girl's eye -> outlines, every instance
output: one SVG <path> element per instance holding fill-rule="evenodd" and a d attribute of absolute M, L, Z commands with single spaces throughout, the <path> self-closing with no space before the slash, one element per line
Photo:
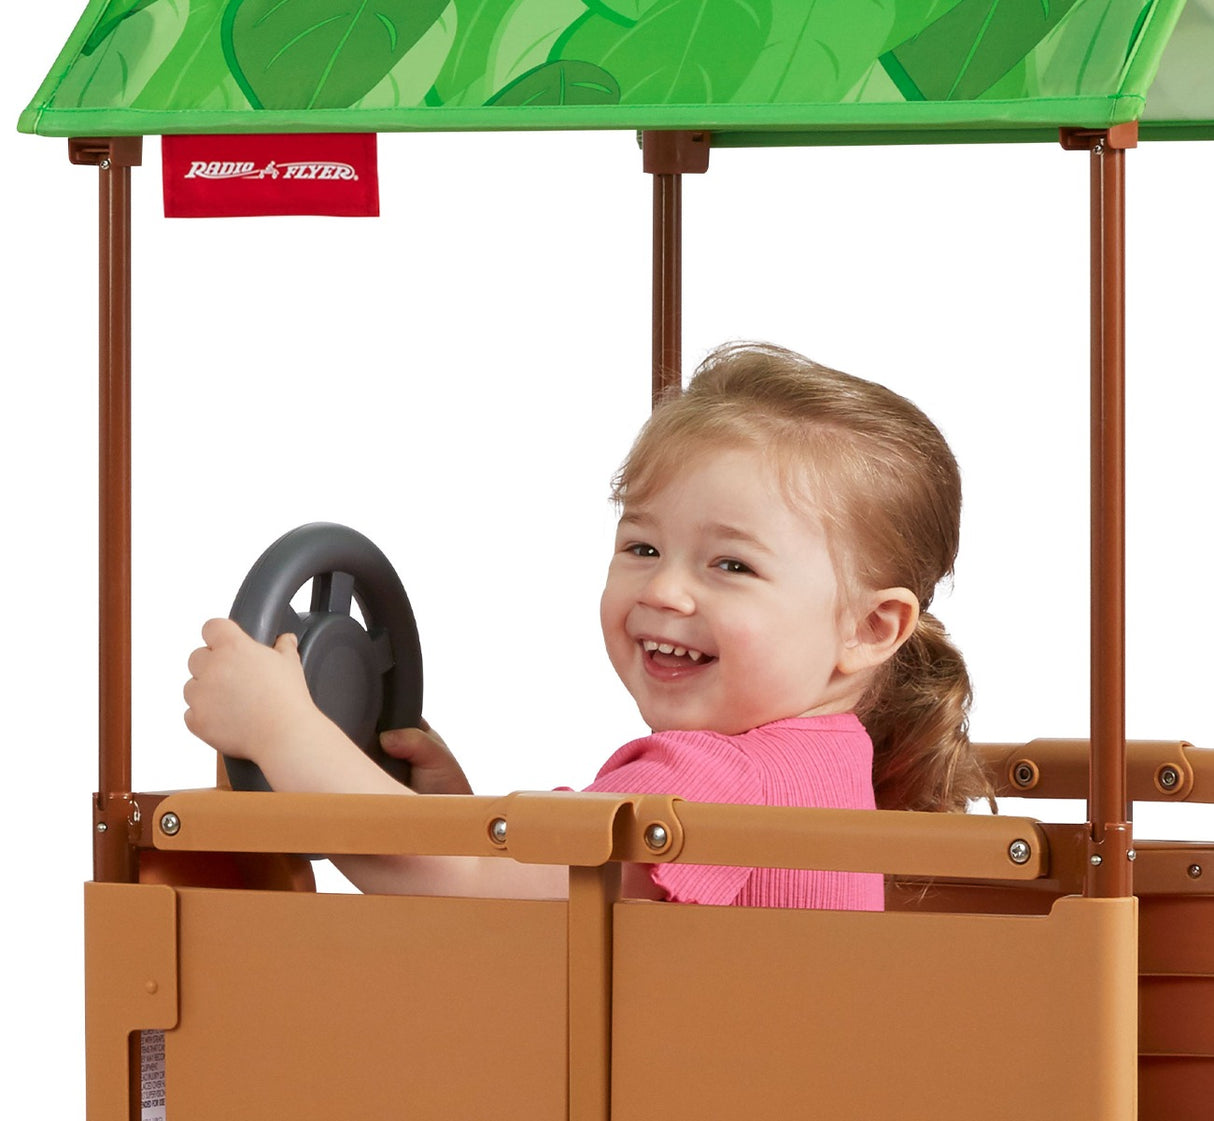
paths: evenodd
<path fill-rule="evenodd" d="M 715 562 L 715 566 L 722 571 L 729 573 L 744 574 L 752 574 L 753 570 L 743 562 L 735 559 L 727 558 Z"/>
<path fill-rule="evenodd" d="M 638 557 L 657 557 L 660 555 L 656 547 L 643 542 L 635 542 L 626 545 L 623 551 Z"/>

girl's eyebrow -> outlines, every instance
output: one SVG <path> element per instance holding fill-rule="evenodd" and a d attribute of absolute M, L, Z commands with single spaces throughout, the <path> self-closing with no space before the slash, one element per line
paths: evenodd
<path fill-rule="evenodd" d="M 772 555 L 772 549 L 761 540 L 748 531 L 738 527 L 724 523 L 709 523 L 702 526 L 702 531 L 708 536 L 714 537 L 745 544 L 765 554 Z"/>
<path fill-rule="evenodd" d="M 706 537 L 744 544 L 768 556 L 774 555 L 773 550 L 751 532 L 731 524 L 719 522 L 702 523 L 698 530 Z M 642 529 L 653 525 L 653 519 L 645 510 L 632 510 L 623 512 L 618 522 L 618 527 Z"/>

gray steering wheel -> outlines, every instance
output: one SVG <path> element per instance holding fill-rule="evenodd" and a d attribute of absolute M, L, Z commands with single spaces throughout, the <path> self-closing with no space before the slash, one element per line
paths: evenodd
<path fill-rule="evenodd" d="M 377 741 L 380 730 L 419 726 L 422 708 L 422 659 L 415 618 L 401 581 L 383 553 L 365 536 L 347 527 L 331 523 L 311 523 L 289 531 L 270 546 L 252 567 L 233 603 L 229 617 L 258 642 L 273 646 L 278 636 L 289 631 L 297 636 L 305 679 L 315 704 L 378 764 L 401 783 L 409 783 L 409 763 L 385 754 Z M 248 760 L 223 757 L 232 789 L 266 791 L 271 789 L 260 768 Z M 311 588 L 310 611 L 299 615 L 291 606 L 292 597 L 310 580 Z M 349 614 L 353 602 L 360 608 L 365 626 Z"/>

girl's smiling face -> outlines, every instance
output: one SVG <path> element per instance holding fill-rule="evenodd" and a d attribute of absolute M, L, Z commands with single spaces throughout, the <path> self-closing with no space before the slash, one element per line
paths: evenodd
<path fill-rule="evenodd" d="M 736 734 L 778 719 L 851 710 L 862 692 L 864 675 L 844 673 L 839 668 L 844 651 L 854 641 L 824 530 L 819 519 L 792 504 L 772 460 L 757 449 L 729 448 L 698 455 L 671 480 L 635 504 L 626 501 L 601 603 L 601 620 L 608 656 L 651 730 L 694 729 Z"/>

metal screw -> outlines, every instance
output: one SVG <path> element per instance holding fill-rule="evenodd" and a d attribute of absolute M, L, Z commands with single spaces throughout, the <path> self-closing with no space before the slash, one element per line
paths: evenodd
<path fill-rule="evenodd" d="M 1203 873 L 1203 869 L 1201 865 L 1197 864 L 1192 864 L 1188 867 L 1187 872 L 1190 878 L 1197 879 L 1201 877 Z"/>
<path fill-rule="evenodd" d="M 659 851 L 667 845 L 669 837 L 667 830 L 661 823 L 653 823 L 645 830 L 644 839 L 646 844 L 652 851 Z"/>
<path fill-rule="evenodd" d="M 105 158 L 100 161 L 99 166 L 100 170 L 109 170 L 111 166 L 111 161 L 109 158 Z"/>
<path fill-rule="evenodd" d="M 1160 769 L 1158 777 L 1159 785 L 1165 790 L 1171 790 L 1179 784 L 1180 780 L 1180 775 L 1178 771 L 1174 766 L 1166 765 Z"/>
<path fill-rule="evenodd" d="M 104 833 L 107 831 L 108 827 L 107 823 L 103 822 L 98 822 L 96 826 L 96 831 L 99 833 Z"/>
<path fill-rule="evenodd" d="M 167 812 L 160 819 L 160 827 L 163 833 L 169 836 L 174 836 L 180 831 L 181 823 L 179 818 L 175 813 Z"/>
<path fill-rule="evenodd" d="M 1099 854 L 1093 854 L 1089 859 L 1090 864 L 1093 866 L 1100 866 L 1103 862 L 1103 857 Z"/>
<path fill-rule="evenodd" d="M 492 839 L 495 843 L 502 844 L 506 843 L 508 829 L 506 820 L 500 817 L 495 819 L 490 823 L 489 832 Z"/>
<path fill-rule="evenodd" d="M 1020 865 L 1027 863 L 1031 856 L 1031 847 L 1024 839 L 1018 839 L 1011 843 L 1008 850 L 1008 854 L 1013 863 Z"/>
<path fill-rule="evenodd" d="M 1013 772 L 1013 779 L 1017 786 L 1024 788 L 1030 787 L 1034 782 L 1037 776 L 1035 767 L 1029 761 L 1023 761 L 1016 765 Z"/>

